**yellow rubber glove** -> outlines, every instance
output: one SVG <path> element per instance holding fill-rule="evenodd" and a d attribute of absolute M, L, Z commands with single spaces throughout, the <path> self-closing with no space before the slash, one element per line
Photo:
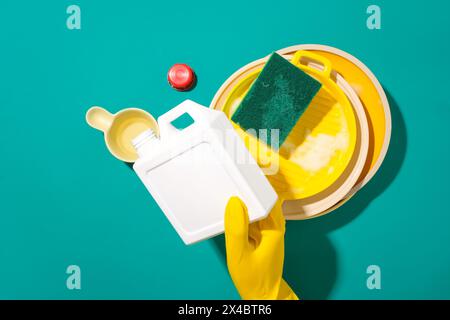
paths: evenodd
<path fill-rule="evenodd" d="M 232 197 L 228 203 L 225 212 L 225 232 L 227 259 L 227 263 L 230 275 L 242 299 L 249 299 L 253 300 L 266 299 L 274 300 L 279 299 L 297 300 L 298 298 L 289 286 L 282 278 L 284 258 L 284 244 L 285 222 L 279 200 L 267 218 L 263 220 L 250 224 L 246 206 L 238 197 Z"/>

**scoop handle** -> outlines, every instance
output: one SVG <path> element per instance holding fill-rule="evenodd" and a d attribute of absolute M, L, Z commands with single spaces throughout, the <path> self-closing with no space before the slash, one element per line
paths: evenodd
<path fill-rule="evenodd" d="M 86 114 L 86 121 L 90 126 L 103 132 L 106 133 L 111 126 L 114 119 L 114 115 L 109 112 L 105 109 L 97 106 L 94 106 L 89 109 Z"/>

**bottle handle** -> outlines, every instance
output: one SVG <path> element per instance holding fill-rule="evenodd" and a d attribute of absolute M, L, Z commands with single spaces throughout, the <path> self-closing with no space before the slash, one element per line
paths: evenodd
<path fill-rule="evenodd" d="M 203 118 L 202 115 L 204 111 L 204 107 L 190 100 L 186 100 L 180 104 L 159 117 L 158 118 L 158 123 L 160 130 L 160 134 L 163 138 L 169 134 L 177 133 L 181 132 L 172 123 L 181 116 L 186 113 L 192 118 L 194 122 L 192 125 L 201 123 Z"/>

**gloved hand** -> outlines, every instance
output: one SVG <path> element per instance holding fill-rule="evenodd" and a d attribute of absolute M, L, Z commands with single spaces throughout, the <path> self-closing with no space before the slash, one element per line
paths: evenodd
<path fill-rule="evenodd" d="M 230 275 L 242 299 L 280 299 L 297 300 L 298 298 L 289 286 L 282 278 L 284 255 L 284 244 L 285 224 L 280 201 L 274 207 L 268 217 L 263 220 L 250 224 L 246 206 L 238 197 L 231 197 L 225 211 L 225 232 L 227 259 L 227 263 Z"/>

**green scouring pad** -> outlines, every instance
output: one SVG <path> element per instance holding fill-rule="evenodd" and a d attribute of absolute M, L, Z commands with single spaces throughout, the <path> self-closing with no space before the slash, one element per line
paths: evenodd
<path fill-rule="evenodd" d="M 321 83 L 316 80 L 304 72 L 276 53 L 273 53 L 270 58 L 231 118 L 236 123 L 244 130 L 253 129 L 258 133 L 260 129 L 267 129 L 267 140 L 259 138 L 268 144 L 271 144 L 271 129 L 279 129 L 279 146 L 281 146 L 299 119 L 321 87 Z"/>

